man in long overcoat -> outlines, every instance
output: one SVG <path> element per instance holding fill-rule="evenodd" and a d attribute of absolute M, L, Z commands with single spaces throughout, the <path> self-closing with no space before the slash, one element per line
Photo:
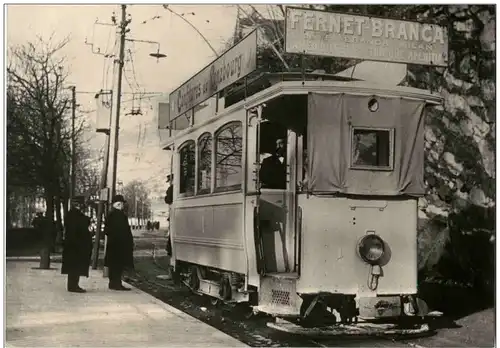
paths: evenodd
<path fill-rule="evenodd" d="M 89 231 L 90 219 L 81 211 L 84 204 L 83 197 L 76 197 L 72 201 L 72 206 L 67 215 L 65 223 L 65 227 L 66 233 L 63 246 L 62 265 L 61 274 L 68 274 L 67 287 L 68 292 L 84 293 L 86 291 L 79 286 L 79 280 L 80 276 L 88 277 L 92 251 L 92 238 Z"/>
<path fill-rule="evenodd" d="M 133 237 L 127 216 L 123 210 L 125 201 L 123 195 L 115 195 L 112 201 L 112 209 L 107 218 L 104 231 L 108 239 L 107 242 L 105 258 L 104 262 L 105 266 L 109 268 L 109 289 L 114 290 L 131 290 L 123 286 L 122 281 L 122 275 L 124 270 L 128 268 L 134 269 L 133 256 L 133 250 L 134 246 Z"/>

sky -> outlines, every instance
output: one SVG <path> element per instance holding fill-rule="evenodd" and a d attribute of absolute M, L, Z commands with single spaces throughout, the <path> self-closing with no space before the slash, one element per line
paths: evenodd
<path fill-rule="evenodd" d="M 127 38 L 158 42 L 160 53 L 167 54 L 166 58 L 158 60 L 148 55 L 158 50 L 157 44 L 126 41 L 121 116 L 117 179 L 125 184 L 135 179 L 147 182 L 154 195 L 161 195 L 166 188 L 165 177 L 170 167 L 170 153 L 160 149 L 160 140 L 166 136 L 160 133 L 157 126 L 156 104 L 159 99 L 168 100 L 168 94 L 194 75 L 215 59 L 216 55 L 199 34 L 187 23 L 158 4 L 145 5 L 127 5 L 127 12 L 132 20 Z M 61 53 L 68 58 L 70 75 L 67 84 L 76 86 L 80 115 L 90 127 L 85 141 L 96 153 L 96 159 L 104 157 L 104 134 L 94 132 L 98 124 L 108 124 L 109 111 L 101 107 L 98 112 L 94 94 L 101 89 L 108 90 L 112 88 L 113 67 L 112 58 L 106 58 L 104 54 L 115 53 L 115 27 L 109 25 L 114 11 L 118 22 L 121 14 L 119 5 L 17 5 L 7 5 L 6 46 L 19 45 L 36 40 L 38 35 L 47 40 L 52 35 L 55 43 L 69 36 L 71 40 Z M 190 5 L 170 4 L 170 8 L 191 22 L 219 53 L 223 51 L 235 28 L 238 9 L 236 5 L 225 4 L 217 5 Z M 399 83 L 406 73 L 406 65 L 375 62 L 362 62 L 353 72 L 349 70 L 345 72 L 348 76 L 393 84 Z M 139 91 L 162 93 L 154 98 L 149 95 L 141 99 L 130 93 Z M 264 16 L 269 17 L 270 5 L 254 5 Z M 245 12 L 252 13 L 249 5 L 241 5 Z M 139 109 L 143 115 L 130 115 L 131 111 Z"/>
<path fill-rule="evenodd" d="M 121 112 L 118 166 L 118 179 L 126 183 L 136 179 L 162 183 L 169 164 L 169 155 L 159 147 L 160 141 L 155 115 L 154 98 L 140 100 L 128 93 L 140 91 L 164 93 L 164 97 L 216 58 L 215 54 L 194 29 L 159 4 L 147 5 L 128 5 L 127 10 L 132 20 L 127 38 L 139 40 L 154 41 L 160 43 L 160 52 L 168 56 L 158 61 L 148 54 L 157 51 L 157 44 L 126 42 L 126 58 L 123 81 L 123 107 Z M 111 90 L 113 70 L 111 59 L 94 52 L 113 53 L 115 41 L 115 27 L 95 23 L 110 23 L 114 11 L 118 22 L 121 18 L 119 5 L 19 5 L 7 5 L 6 46 L 21 45 L 36 40 L 38 35 L 47 40 L 52 35 L 55 43 L 69 36 L 71 40 L 61 53 L 68 58 L 70 74 L 67 84 L 76 84 L 78 109 L 85 112 L 80 114 L 92 128 L 85 136 L 90 147 L 103 154 L 104 134 L 94 132 L 98 118 L 107 117 L 107 113 L 97 112 L 94 93 L 102 89 Z M 225 42 L 233 33 L 236 22 L 237 8 L 233 5 L 174 5 L 169 8 L 184 16 L 200 30 L 214 48 L 219 52 L 224 48 Z M 132 108 L 141 109 L 142 115 L 130 115 Z"/>

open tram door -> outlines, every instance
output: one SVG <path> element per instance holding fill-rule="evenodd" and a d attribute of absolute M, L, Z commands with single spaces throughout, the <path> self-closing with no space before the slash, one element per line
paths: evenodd
<path fill-rule="evenodd" d="M 255 202 L 254 217 L 255 242 L 258 272 L 262 275 L 285 274 L 297 276 L 299 269 L 299 237 L 296 229 L 297 213 L 296 208 L 297 178 L 300 156 L 297 156 L 304 132 L 307 103 L 306 96 L 292 96 L 282 95 L 267 101 L 248 111 L 248 151 L 250 178 L 248 185 L 248 193 L 254 192 L 256 196 Z"/>

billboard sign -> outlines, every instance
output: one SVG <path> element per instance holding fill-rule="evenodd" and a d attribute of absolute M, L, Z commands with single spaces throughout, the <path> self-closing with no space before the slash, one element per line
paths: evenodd
<path fill-rule="evenodd" d="M 350 58 L 398 63 L 441 66 L 446 67 L 448 62 L 448 33 L 446 28 L 441 26 L 416 22 L 329 12 L 297 8 L 287 8 L 286 19 L 286 25 L 285 48 L 287 53 L 299 53 L 311 55 Z"/>
<path fill-rule="evenodd" d="M 237 44 L 228 50 L 176 90 L 171 93 L 169 97 L 170 107 L 170 118 L 173 119 L 192 109 L 193 107 L 209 98 L 218 92 L 257 69 L 257 30 L 254 30 Z"/>

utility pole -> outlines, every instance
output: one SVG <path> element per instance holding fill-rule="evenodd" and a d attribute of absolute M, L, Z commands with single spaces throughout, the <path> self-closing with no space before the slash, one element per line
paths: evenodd
<path fill-rule="evenodd" d="M 138 217 L 138 210 L 137 210 L 138 208 L 137 193 L 135 193 L 134 204 L 135 202 L 135 212 L 134 214 L 137 219 Z"/>
<path fill-rule="evenodd" d="M 99 199 L 98 207 L 97 212 L 97 229 L 95 233 L 95 239 L 93 249 L 93 253 L 94 257 L 92 261 L 92 269 L 96 270 L 98 266 L 100 244 L 101 234 L 103 219 L 104 210 L 105 206 L 104 202 Z M 110 139 L 111 119 L 112 109 L 110 109 L 109 120 L 108 128 L 100 131 L 106 134 L 105 143 L 105 150 L 103 167 L 101 172 L 101 176 L 99 189 L 99 195 L 105 187 L 106 189 L 109 162 L 110 148 Z M 102 94 L 111 94 L 112 97 L 112 91 L 108 92 L 100 93 L 96 96 L 97 98 Z"/>
<path fill-rule="evenodd" d="M 71 86 L 72 94 L 72 108 L 71 131 L 71 176 L 70 199 L 70 206 L 72 206 L 71 202 L 75 195 L 76 179 L 75 171 L 76 167 L 76 160 L 75 137 L 75 125 L 76 103 L 76 86 Z"/>
<path fill-rule="evenodd" d="M 116 93 L 113 92 L 113 102 L 112 108 L 114 115 L 112 125 L 114 122 L 114 127 L 111 127 L 110 139 L 113 138 L 113 153 L 112 168 L 108 172 L 111 176 L 111 180 L 108 180 L 107 184 L 110 185 L 110 193 L 108 198 L 110 205 L 114 195 L 116 194 L 117 159 L 118 155 L 119 141 L 119 128 L 121 101 L 122 77 L 124 62 L 124 58 L 126 34 L 129 30 L 127 27 L 131 20 L 126 20 L 126 5 L 121 5 L 121 20 L 118 31 L 119 37 L 119 52 L 118 59 L 114 59 L 115 69 L 117 70 Z M 108 277 L 108 268 L 104 266 L 103 276 Z M 107 239 L 105 236 L 105 253 L 107 246 Z M 111 139 L 110 140 L 110 146 L 111 144 Z"/>
<path fill-rule="evenodd" d="M 125 42 L 127 30 L 127 25 L 129 24 L 129 20 L 126 19 L 126 5 L 121 5 L 121 14 L 120 33 L 119 56 L 118 60 L 115 60 L 115 64 L 117 67 L 118 73 L 117 82 L 116 107 L 114 108 L 115 114 L 114 144 L 113 159 L 113 165 L 111 185 L 110 201 L 116 193 L 117 160 L 119 144 L 119 128 L 121 100 L 122 76 L 124 62 Z"/>

